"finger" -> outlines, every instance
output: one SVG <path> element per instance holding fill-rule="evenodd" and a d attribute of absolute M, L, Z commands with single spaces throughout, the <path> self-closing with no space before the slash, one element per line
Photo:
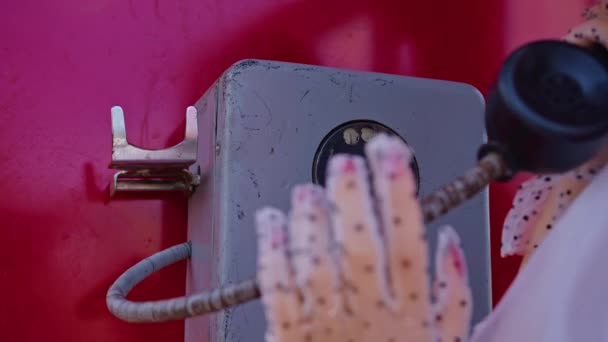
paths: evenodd
<path fill-rule="evenodd" d="M 387 291 L 384 251 L 370 195 L 367 171 L 362 158 L 353 156 L 335 155 L 329 162 L 327 187 L 328 199 L 333 203 L 334 209 L 332 215 L 333 230 L 339 253 L 339 264 L 343 283 L 344 305 L 345 314 L 352 317 L 353 321 L 358 321 L 357 327 L 363 326 L 368 327 L 371 322 L 363 322 L 361 318 L 370 313 L 379 313 L 385 310 L 390 298 Z"/>
<path fill-rule="evenodd" d="M 412 173 L 410 169 L 411 153 L 405 144 L 398 138 L 385 135 L 378 135 L 366 145 L 366 153 L 373 173 L 374 187 L 378 201 L 380 215 L 384 230 L 388 253 L 388 263 L 394 300 L 400 316 L 411 325 L 407 331 L 417 331 L 420 340 L 429 340 L 431 333 L 429 326 L 431 311 L 428 266 L 428 249 L 425 235 L 426 231 L 421 213 L 420 205 L 416 196 L 416 187 Z"/>
<path fill-rule="evenodd" d="M 551 230 L 561 215 L 564 209 L 574 197 L 576 193 L 580 193 L 586 184 L 582 182 L 577 182 L 569 177 L 561 176 L 549 193 L 547 199 L 542 207 L 534 209 L 535 219 L 524 222 L 520 222 L 520 224 L 528 223 L 526 238 L 526 242 L 521 251 L 520 254 L 524 256 L 520 267 L 524 267 L 531 256 Z"/>
<path fill-rule="evenodd" d="M 435 293 L 436 301 L 434 309 L 435 313 L 435 324 L 441 341 L 467 341 L 469 334 L 472 311 L 472 296 L 468 281 L 468 272 L 464 255 L 460 245 L 460 241 L 456 231 L 449 226 L 440 228 L 438 239 L 438 246 L 436 252 L 436 268 Z"/>
<path fill-rule="evenodd" d="M 290 242 L 292 261 L 295 271 L 295 280 L 303 296 L 303 306 L 304 320 L 309 322 L 305 329 L 312 341 L 332 341 L 340 336 L 341 326 L 340 321 L 335 319 L 338 313 L 341 300 L 339 291 L 338 272 L 336 261 L 330 253 L 331 239 L 329 209 L 324 190 L 320 187 L 313 185 L 301 185 L 294 188 L 292 192 L 292 211 L 290 217 Z"/>
<path fill-rule="evenodd" d="M 298 299 L 287 253 L 287 238 L 286 219 L 283 213 L 273 208 L 265 208 L 256 213 L 256 226 L 258 238 L 258 280 L 262 296 L 262 300 L 268 325 L 266 335 L 266 341 L 303 341 L 297 321 Z"/>
<path fill-rule="evenodd" d="M 561 217 L 569 206 L 588 185 L 600 169 L 605 165 L 608 160 L 608 153 L 604 153 L 597 156 L 597 157 L 578 168 L 560 176 L 555 185 L 551 190 L 545 205 L 538 209 L 538 218 L 530 228 L 531 233 L 530 242 L 521 253 L 524 256 L 521 267 L 525 266 L 530 258 L 541 244 L 550 232 L 552 228 Z"/>
<path fill-rule="evenodd" d="M 543 216 L 551 202 L 551 194 L 559 181 L 560 175 L 547 175 L 545 176 L 539 176 L 522 183 L 513 200 L 512 207 L 507 214 L 502 228 L 501 256 L 504 257 L 512 255 L 523 255 L 527 249 L 534 233 L 534 228 L 538 223 L 543 221 Z"/>

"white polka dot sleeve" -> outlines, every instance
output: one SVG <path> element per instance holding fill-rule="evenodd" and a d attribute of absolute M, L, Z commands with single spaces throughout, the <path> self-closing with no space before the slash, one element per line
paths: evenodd
<path fill-rule="evenodd" d="M 441 229 L 436 259 L 437 272 L 433 291 L 430 285 L 427 239 L 413 176 L 409 167 L 411 152 L 399 139 L 378 134 L 366 146 L 366 154 L 373 177 L 369 177 L 365 159 L 356 156 L 336 155 L 329 161 L 327 189 L 312 185 L 301 185 L 293 189 L 290 213 L 287 217 L 276 210 L 266 208 L 258 213 L 259 279 L 268 326 L 267 341 L 280 342 L 312 341 L 341 342 L 412 342 L 467 341 L 472 305 L 464 256 L 456 232 L 450 228 Z M 438 300 L 432 303 L 433 292 Z"/>

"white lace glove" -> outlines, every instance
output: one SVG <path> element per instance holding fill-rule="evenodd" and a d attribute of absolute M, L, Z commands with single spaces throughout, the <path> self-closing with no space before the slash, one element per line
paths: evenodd
<path fill-rule="evenodd" d="M 366 154 L 373 173 L 373 197 L 363 157 L 335 155 L 329 163 L 327 190 L 311 185 L 300 185 L 293 190 L 290 216 L 272 208 L 264 208 L 257 213 L 259 280 L 268 326 L 266 340 L 270 342 L 332 341 L 349 342 L 363 341 L 398 342 L 467 341 L 469 333 L 472 304 L 464 256 L 456 232 L 448 226 L 440 230 L 436 257 L 436 273 L 434 284 L 430 287 L 427 240 L 412 174 L 409 167 L 411 152 L 398 138 L 378 135 L 366 145 Z"/>

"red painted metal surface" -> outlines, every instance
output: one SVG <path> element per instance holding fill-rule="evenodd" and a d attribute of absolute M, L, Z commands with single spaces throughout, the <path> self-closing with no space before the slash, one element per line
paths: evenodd
<path fill-rule="evenodd" d="M 193 103 L 227 66 L 241 58 L 254 57 L 462 81 L 486 91 L 503 57 L 516 46 L 534 38 L 559 36 L 577 20 L 583 2 L 571 0 L 555 5 L 553 1 L 506 0 L 502 1 L 470 0 L 457 2 L 333 0 L 185 0 L 173 1 L 65 0 L 45 1 L 23 0 L 0 4 L 0 175 L 3 191 L 0 201 L 0 341 L 180 341 L 183 337 L 183 324 L 130 325 L 114 319 L 105 308 L 104 295 L 108 286 L 125 268 L 153 252 L 185 240 L 185 201 L 177 195 L 163 199 L 109 200 L 107 188 L 113 172 L 107 169 L 110 157 L 110 106 L 119 104 L 125 109 L 127 129 L 133 142 L 153 149 L 168 146 L 181 140 L 186 106 Z M 185 266 L 180 264 L 154 276 L 134 291 L 133 299 L 158 298 L 179 295 L 184 291 Z M 490 199 L 494 242 L 517 182 L 494 187 Z M 494 259 L 494 291 L 499 297 L 517 269 L 516 261 Z"/>

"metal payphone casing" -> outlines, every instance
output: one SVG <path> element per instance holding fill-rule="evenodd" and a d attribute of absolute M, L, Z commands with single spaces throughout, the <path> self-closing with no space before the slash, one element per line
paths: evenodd
<path fill-rule="evenodd" d="M 291 186 L 311 181 L 313 161 L 320 143 L 335 127 L 352 120 L 370 120 L 385 125 L 396 132 L 412 146 L 419 168 L 421 197 L 456 177 L 476 161 L 475 150 L 484 140 L 484 101 L 482 95 L 472 86 L 460 83 L 366 72 L 360 72 L 297 64 L 246 59 L 231 66 L 196 104 L 198 111 L 198 161 L 201 173 L 201 183 L 190 199 L 188 210 L 188 237 L 193 247 L 191 262 L 188 267 L 187 294 L 255 277 L 256 267 L 256 241 L 253 215 L 258 208 L 269 205 L 288 211 Z M 474 302 L 473 320 L 475 324 L 491 310 L 488 202 L 488 195 L 485 191 L 428 227 L 431 252 L 435 249 L 437 226 L 450 223 L 460 234 L 468 262 Z M 264 340 L 265 321 L 260 302 L 256 301 L 212 315 L 188 319 L 185 324 L 185 341 L 234 342 L 238 341 L 259 342 Z"/>

